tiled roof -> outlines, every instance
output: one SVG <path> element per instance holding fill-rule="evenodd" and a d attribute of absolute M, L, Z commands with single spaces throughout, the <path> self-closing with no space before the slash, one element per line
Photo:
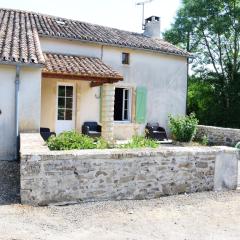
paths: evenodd
<path fill-rule="evenodd" d="M 113 70 L 113 69 L 102 62 L 99 58 L 91 57 L 82 57 L 78 56 L 66 55 L 50 53 L 44 53 L 45 63 L 45 67 L 43 70 L 43 74 L 55 74 L 77 76 L 82 77 L 86 77 L 90 80 L 106 79 L 110 81 L 114 81 L 123 80 L 123 78 L 118 72 Z"/>
<path fill-rule="evenodd" d="M 142 49 L 183 56 L 191 56 L 187 52 L 163 40 L 154 38 L 147 37 L 142 34 L 130 32 L 112 28 L 91 24 L 73 20 L 56 17 L 37 13 L 21 11 L 22 10 L 0 9 L 0 62 L 15 62 L 39 64 L 43 64 L 44 60 L 40 45 L 39 36 L 48 37 L 73 39 L 77 40 L 124 47 Z"/>
<path fill-rule="evenodd" d="M 27 64 L 44 64 L 44 58 L 41 50 L 39 38 L 33 15 L 18 11 L 0 10 L 0 62 L 9 63 L 13 62 Z"/>
<path fill-rule="evenodd" d="M 84 41 L 101 43 L 111 45 L 141 49 L 156 51 L 170 54 L 174 54 L 184 56 L 191 56 L 187 52 L 161 39 L 148 37 L 143 35 L 143 34 L 126 31 L 83 22 L 68 19 L 45 15 L 39 14 L 33 14 L 36 24 L 37 29 L 40 36 L 65 38 L 79 40 Z"/>

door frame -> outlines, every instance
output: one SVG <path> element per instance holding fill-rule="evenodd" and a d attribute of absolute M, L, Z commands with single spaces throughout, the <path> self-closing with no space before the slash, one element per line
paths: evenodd
<path fill-rule="evenodd" d="M 57 133 L 57 122 L 61 120 L 58 120 L 58 100 L 59 86 L 72 86 L 73 88 L 73 98 L 72 115 L 73 128 L 75 131 L 76 127 L 76 105 L 77 107 L 76 100 L 76 83 L 62 82 L 57 82 L 56 87 L 56 96 L 55 103 L 56 107 L 55 122 L 55 130 Z M 63 120 L 61 121 L 65 121 L 67 120 Z"/>

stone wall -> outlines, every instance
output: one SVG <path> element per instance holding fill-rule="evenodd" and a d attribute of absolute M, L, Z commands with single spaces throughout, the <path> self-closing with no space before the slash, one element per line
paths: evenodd
<path fill-rule="evenodd" d="M 222 147 L 160 147 L 157 149 L 127 150 L 120 149 L 104 150 L 55 151 L 50 151 L 44 146 L 42 146 L 43 142 L 37 134 L 23 134 L 21 137 L 21 200 L 23 204 L 40 205 L 46 205 L 50 203 L 91 201 L 104 200 L 139 199 L 147 199 L 156 198 L 167 195 L 213 190 L 215 179 L 215 162 L 220 160 L 224 162 L 224 156 L 228 154 L 228 161 L 236 163 L 239 157 L 237 149 Z M 229 188 L 236 188 L 237 183 L 236 176 L 237 169 L 229 173 L 232 177 L 228 185 L 229 178 L 221 179 L 221 175 L 217 180 L 220 191 L 222 186 Z M 38 150 L 37 144 L 41 145 Z"/>
<path fill-rule="evenodd" d="M 215 145 L 234 146 L 235 146 L 237 142 L 240 142 L 240 129 L 225 128 L 209 126 L 199 125 L 198 128 L 196 136 L 196 138 L 200 139 L 204 136 L 207 136 L 208 139 L 210 144 Z"/>

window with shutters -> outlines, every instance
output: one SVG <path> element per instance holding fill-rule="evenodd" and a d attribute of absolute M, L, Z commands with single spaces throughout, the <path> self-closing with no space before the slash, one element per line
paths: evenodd
<path fill-rule="evenodd" d="M 130 121 L 131 119 L 131 89 L 127 88 L 115 88 L 115 95 L 114 114 L 114 121 Z"/>

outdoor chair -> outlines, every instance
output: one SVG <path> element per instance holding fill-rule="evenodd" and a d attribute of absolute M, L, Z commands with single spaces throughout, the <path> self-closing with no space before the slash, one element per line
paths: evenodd
<path fill-rule="evenodd" d="M 40 134 L 44 140 L 45 141 L 47 141 L 48 140 L 50 136 L 56 136 L 56 133 L 55 132 L 51 132 L 49 128 L 45 128 L 41 127 L 40 130 Z"/>
<path fill-rule="evenodd" d="M 83 126 L 82 127 L 82 134 L 89 135 L 87 136 L 94 137 L 100 137 L 101 135 L 101 126 L 97 124 L 99 123 L 96 122 L 84 122 Z"/>
<path fill-rule="evenodd" d="M 161 128 L 158 123 L 147 123 L 147 124 L 145 128 L 146 137 L 151 139 L 155 139 L 159 141 L 168 141 L 168 138 L 165 130 L 162 126 Z"/>

